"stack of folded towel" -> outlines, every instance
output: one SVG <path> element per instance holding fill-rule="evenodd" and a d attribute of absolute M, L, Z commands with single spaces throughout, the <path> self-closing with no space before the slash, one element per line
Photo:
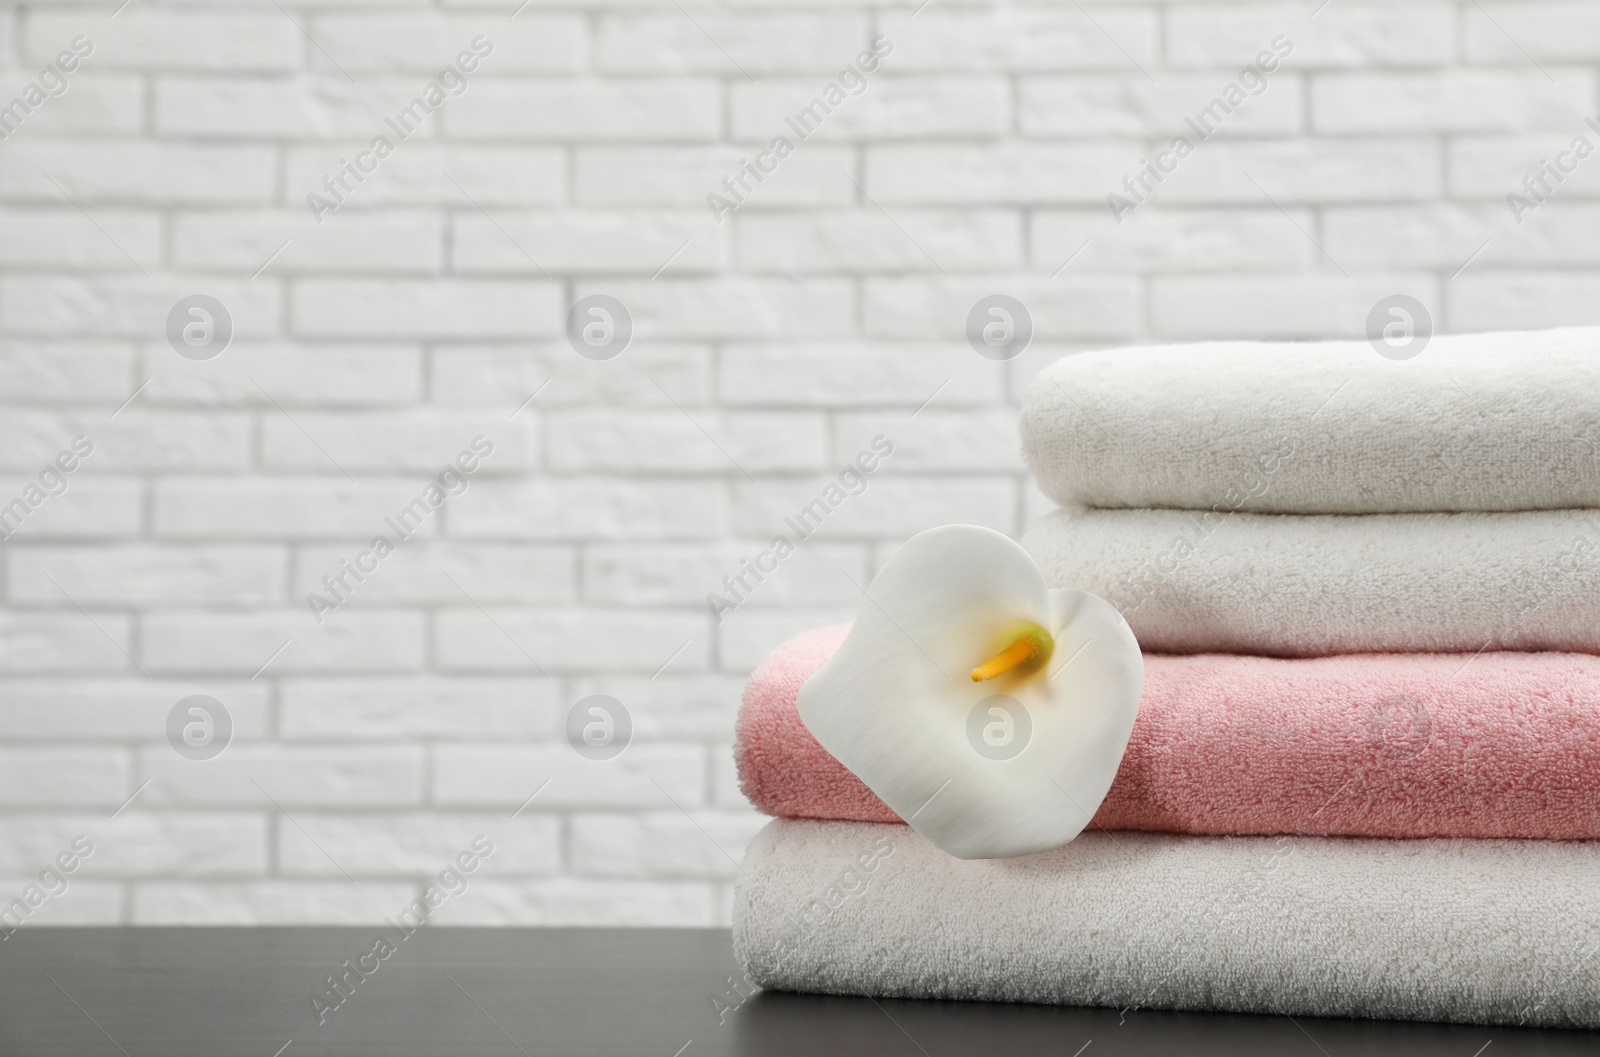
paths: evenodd
<path fill-rule="evenodd" d="M 735 946 L 753 983 L 772 988 L 859 994 L 1600 1027 L 1600 539 L 1600 400 L 1600 328 L 1436 338 L 1416 360 L 1391 362 L 1361 343 L 1226 343 L 1088 353 L 1061 360 L 1032 383 L 1022 420 L 1025 454 L 1041 489 L 1060 505 L 1023 539 L 1052 586 L 1088 589 L 1119 607 L 1146 652 L 1145 695 L 1120 772 L 1088 831 L 1058 851 L 1008 860 L 957 860 L 923 840 L 811 737 L 795 709 L 799 686 L 835 652 L 847 629 L 810 631 L 775 651 L 751 677 L 735 745 L 742 787 L 758 808 L 776 817 L 749 849 L 735 904 Z"/>

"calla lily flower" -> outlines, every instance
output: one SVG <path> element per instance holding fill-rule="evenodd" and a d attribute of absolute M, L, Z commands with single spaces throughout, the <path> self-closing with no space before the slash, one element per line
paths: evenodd
<path fill-rule="evenodd" d="M 966 859 L 1011 857 L 1045 851 L 1069 843 L 1086 827 L 1112 784 L 1132 730 L 1143 685 L 1143 662 L 1138 643 L 1119 611 L 1087 591 L 1048 588 L 1042 572 L 1020 545 L 1001 533 L 977 526 L 945 526 L 920 533 L 905 543 L 874 579 L 842 647 L 800 688 L 799 716 L 818 741 L 918 832 L 951 855 Z"/>

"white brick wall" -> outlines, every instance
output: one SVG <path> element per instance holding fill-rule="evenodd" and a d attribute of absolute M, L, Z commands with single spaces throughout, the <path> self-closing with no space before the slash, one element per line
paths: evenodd
<path fill-rule="evenodd" d="M 739 797 L 727 748 L 743 675 L 785 635 L 854 612 L 856 588 L 908 533 L 953 520 L 1017 531 L 1047 505 L 1025 480 L 1014 437 L 1017 399 L 1041 364 L 1092 344 L 1237 336 L 1357 336 L 1377 298 L 1409 292 L 1449 331 L 1600 322 L 1600 158 L 1587 160 L 1519 224 L 1505 197 L 1580 134 L 1598 146 L 1600 7 L 1572 0 L 966 2 L 621 0 L 137 0 L 129 4 L 66 1 L 0 5 L 0 106 L 81 34 L 95 49 L 0 145 L 0 507 L 81 433 L 96 449 L 0 549 L 0 903 L 10 902 L 79 833 L 96 846 L 69 889 L 36 912 L 54 922 L 351 922 L 392 915 L 479 833 L 497 849 L 440 921 L 708 924 L 725 919 L 736 860 L 760 822 Z M 719 627 L 704 600 L 878 433 L 897 445 L 869 485 Z M 496 446 L 457 495 L 318 624 L 304 601 L 480 433 Z M 1293 53 L 1121 224 L 1105 199 L 1280 35 Z M 706 200 L 880 34 L 893 54 L 720 223 Z M 479 35 L 494 45 L 460 87 L 319 223 L 305 201 Z M 992 292 L 1021 298 L 1036 325 L 1032 348 L 1009 364 L 979 358 L 963 339 L 967 309 Z M 584 360 L 564 340 L 567 308 L 590 293 L 621 299 L 636 330 L 623 356 Z M 219 298 L 234 321 L 232 346 L 211 361 L 180 357 L 164 337 L 168 310 L 192 293 Z M 586 760 L 565 741 L 567 710 L 599 692 L 631 710 L 634 742 L 614 760 Z M 225 703 L 233 741 L 215 760 L 186 760 L 166 742 L 167 712 L 192 693 Z"/>

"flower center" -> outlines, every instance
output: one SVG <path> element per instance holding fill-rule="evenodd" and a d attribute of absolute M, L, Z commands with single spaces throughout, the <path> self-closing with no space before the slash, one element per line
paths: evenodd
<path fill-rule="evenodd" d="M 972 682 L 981 682 L 996 678 L 1034 660 L 1047 658 L 1053 647 L 1053 640 L 1049 633 L 1037 625 L 1029 623 L 1021 626 L 1008 635 L 1010 643 L 987 661 L 971 671 Z"/>

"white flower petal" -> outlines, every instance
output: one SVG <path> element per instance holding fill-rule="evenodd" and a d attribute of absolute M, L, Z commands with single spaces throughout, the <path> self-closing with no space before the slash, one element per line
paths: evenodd
<path fill-rule="evenodd" d="M 947 526 L 915 535 L 893 556 L 870 587 L 854 625 L 838 652 L 800 690 L 800 716 L 820 743 L 931 842 L 962 858 L 991 858 L 1027 854 L 1060 846 L 1080 833 L 1110 787 L 1129 737 L 1142 686 L 1142 659 L 1132 633 L 1112 606 L 1085 592 L 1048 590 L 1038 568 L 1017 543 L 1002 534 L 974 526 Z M 1052 657 L 983 683 L 972 683 L 969 672 L 1004 647 L 1024 622 L 1040 625 L 1057 637 Z"/>

